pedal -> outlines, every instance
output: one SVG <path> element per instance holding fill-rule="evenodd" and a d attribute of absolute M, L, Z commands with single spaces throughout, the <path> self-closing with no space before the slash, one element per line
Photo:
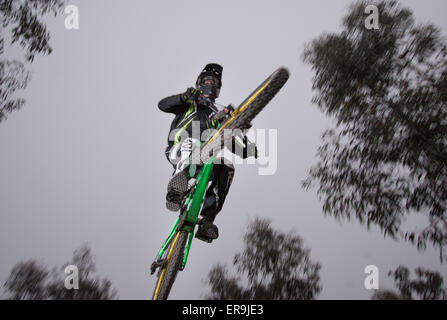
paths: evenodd
<path fill-rule="evenodd" d="M 212 241 L 217 239 L 218 237 L 218 231 L 217 233 L 217 237 L 215 238 L 211 238 L 205 237 L 201 234 L 200 230 L 202 222 L 203 224 L 203 219 L 199 218 L 197 222 L 197 224 L 199 227 L 195 235 L 195 239 L 196 238 L 207 243 L 212 243 Z"/>
<path fill-rule="evenodd" d="M 206 238 L 199 235 L 198 236 L 196 232 L 195 238 L 196 238 L 207 243 L 212 243 L 213 239 Z"/>

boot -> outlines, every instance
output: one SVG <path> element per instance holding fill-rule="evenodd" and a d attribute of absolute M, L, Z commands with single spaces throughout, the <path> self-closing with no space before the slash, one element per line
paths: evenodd
<path fill-rule="evenodd" d="M 182 202 L 188 190 L 188 176 L 185 171 L 181 171 L 172 176 L 168 184 L 166 199 L 166 206 L 168 210 L 173 211 L 177 211 L 181 208 Z"/>
<path fill-rule="evenodd" d="M 219 234 L 218 228 L 217 227 L 210 218 L 205 217 L 200 220 L 199 225 L 198 231 L 196 233 L 195 237 L 203 241 L 210 243 L 214 240 L 218 238 Z"/>

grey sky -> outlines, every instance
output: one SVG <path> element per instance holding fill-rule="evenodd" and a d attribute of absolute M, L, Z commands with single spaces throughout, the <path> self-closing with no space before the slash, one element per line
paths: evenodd
<path fill-rule="evenodd" d="M 200 299 L 206 291 L 202 282 L 212 265 L 220 261 L 230 266 L 234 253 L 240 250 L 247 222 L 257 216 L 271 218 L 274 227 L 287 231 L 293 229 L 302 236 L 311 251 L 311 258 L 322 263 L 322 299 L 369 299 L 373 292 L 364 289 L 364 267 L 372 263 L 380 267 L 380 288 L 393 288 L 387 272 L 401 264 L 414 268 L 422 266 L 440 271 L 447 281 L 447 268 L 439 263 L 438 252 L 431 249 L 419 254 L 412 245 L 387 240 L 375 229 L 368 231 L 356 223 L 340 223 L 329 217 L 324 217 L 314 189 L 308 193 L 300 188 L 300 182 L 314 161 L 321 134 L 331 123 L 311 102 L 312 72 L 300 59 L 305 44 L 322 33 L 338 31 L 349 1 L 176 1 L 72 0 L 80 8 L 80 31 L 67 31 L 64 27 L 64 16 L 48 20 L 54 52 L 48 57 L 38 57 L 32 66 L 33 80 L 21 95 L 28 100 L 22 111 L 13 113 L 0 127 L 0 281 L 5 281 L 14 264 L 20 260 L 36 258 L 50 266 L 63 264 L 81 243 L 89 241 L 96 256 L 99 273 L 110 278 L 122 299 L 150 299 L 156 276 L 149 276 L 149 267 L 176 216 L 165 209 L 164 199 L 171 168 L 163 153 L 172 116 L 158 111 L 157 102 L 167 95 L 181 92 L 193 85 L 200 70 L 207 62 L 217 62 L 224 66 L 222 91 L 218 102 L 238 104 L 263 80 L 280 65 L 289 68 L 292 76 L 280 93 L 254 121 L 254 128 L 278 129 L 278 169 L 274 176 L 259 176 L 256 166 L 236 166 L 236 175 L 223 210 L 216 220 L 221 236 L 212 246 L 197 240 L 193 242 L 187 267 L 178 277 L 171 294 L 172 299 Z M 418 22 L 434 22 L 446 35 L 447 23 L 445 16 L 447 4 L 444 0 L 418 1 L 401 1 L 413 9 Z"/>

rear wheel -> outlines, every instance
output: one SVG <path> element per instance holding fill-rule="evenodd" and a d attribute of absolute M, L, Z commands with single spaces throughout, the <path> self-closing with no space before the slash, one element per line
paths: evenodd
<path fill-rule="evenodd" d="M 153 293 L 152 300 L 164 300 L 168 298 L 170 291 L 175 280 L 179 270 L 181 266 L 188 237 L 188 232 L 184 231 L 179 231 L 174 237 L 168 250 L 166 250 L 167 254 L 164 258 L 165 262 L 164 266 L 159 270 L 158 279 Z"/>

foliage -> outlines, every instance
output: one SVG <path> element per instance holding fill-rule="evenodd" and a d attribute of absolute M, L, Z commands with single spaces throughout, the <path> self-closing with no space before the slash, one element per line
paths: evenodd
<path fill-rule="evenodd" d="M 390 271 L 388 275 L 393 277 L 394 281 L 399 293 L 389 290 L 379 290 L 374 293 L 371 298 L 373 300 L 411 300 L 415 299 L 422 300 L 446 300 L 447 296 L 446 291 L 443 287 L 443 278 L 440 273 L 419 267 L 415 271 L 417 278 L 415 279 L 410 279 L 410 273 L 407 267 L 403 266 L 399 266 L 396 270 Z"/>
<path fill-rule="evenodd" d="M 321 268 L 320 263 L 313 263 L 309 258 L 310 250 L 303 247 L 303 240 L 293 232 L 285 233 L 275 230 L 270 225 L 270 221 L 263 219 L 256 219 L 248 226 L 248 230 L 244 237 L 244 247 L 242 252 L 235 255 L 233 264 L 239 277 L 232 277 L 223 265 L 218 264 L 212 268 L 208 275 L 207 283 L 211 288 L 211 292 L 207 299 L 243 299 L 247 300 L 262 299 L 314 299 L 321 291 L 319 272 Z M 247 286 L 243 287 L 241 283 L 247 283 Z M 242 276 L 244 280 L 240 281 Z"/>
<path fill-rule="evenodd" d="M 49 44 L 50 35 L 42 19 L 46 14 L 51 13 L 55 15 L 61 10 L 66 0 L 2 0 L 0 3 L 0 22 L 1 26 L 0 33 L 0 122 L 6 119 L 7 115 L 13 111 L 21 108 L 24 104 L 26 100 L 19 98 L 13 98 L 13 94 L 19 90 L 23 90 L 27 85 L 30 79 L 30 73 L 26 69 L 24 63 L 17 59 L 11 60 L 1 59 L 5 52 L 5 39 L 10 39 L 10 46 L 17 44 L 25 50 L 25 60 L 31 64 L 37 54 L 47 55 L 52 53 L 52 49 Z"/>
<path fill-rule="evenodd" d="M 410 279 L 410 274 L 409 269 L 403 266 L 399 266 L 396 270 L 389 272 L 389 275 L 394 277 L 395 283 L 400 293 L 400 296 L 404 299 L 412 299 L 417 298 L 421 300 L 445 300 L 447 297 L 445 289 L 443 289 L 443 277 L 437 272 L 431 271 L 420 267 L 415 270 L 417 278 L 413 280 Z"/>
<path fill-rule="evenodd" d="M 447 54 L 446 43 L 438 28 L 431 24 L 415 24 L 412 12 L 393 1 L 376 2 L 380 15 L 378 31 L 365 29 L 365 8 L 370 2 L 361 1 L 353 5 L 343 21 L 343 30 L 338 34 L 324 34 L 310 43 L 304 52 L 303 60 L 309 64 L 314 72 L 313 89 L 316 93 L 313 100 L 322 111 L 336 120 L 335 127 L 326 131 L 322 137 L 323 143 L 318 150 L 318 163 L 310 169 L 308 177 L 303 182 L 303 187 L 308 188 L 317 185 L 324 213 L 339 219 L 356 219 L 368 228 L 372 225 L 379 226 L 385 235 L 395 239 L 405 239 L 417 245 L 417 249 L 424 250 L 428 241 L 439 248 L 441 260 L 447 239 Z M 420 213 L 427 217 L 427 224 L 422 229 L 409 231 L 401 228 L 406 218 Z"/>
<path fill-rule="evenodd" d="M 101 278 L 94 275 L 96 267 L 94 259 L 89 246 L 84 245 L 75 251 L 71 262 L 66 263 L 62 268 L 54 268 L 50 270 L 45 266 L 34 260 L 17 263 L 13 268 L 7 281 L 5 282 L 4 287 L 9 298 L 13 300 L 80 300 L 107 300 L 117 298 L 117 291 L 113 288 L 110 280 L 106 278 Z M 73 265 L 77 267 L 79 271 L 79 289 L 65 289 L 65 275 L 64 271 L 66 265 Z"/>

